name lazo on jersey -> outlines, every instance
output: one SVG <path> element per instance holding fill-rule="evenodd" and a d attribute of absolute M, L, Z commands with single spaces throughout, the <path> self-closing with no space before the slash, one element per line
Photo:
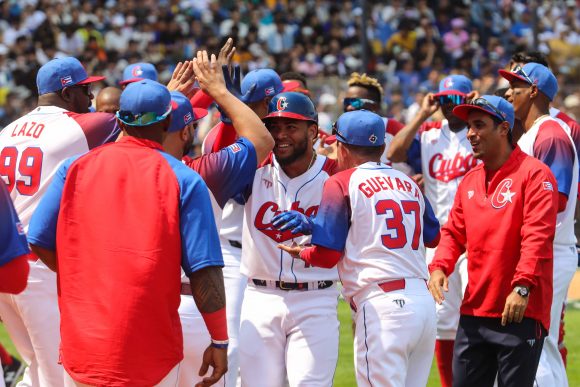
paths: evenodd
<path fill-rule="evenodd" d="M 33 122 L 25 122 L 19 127 L 17 123 L 12 130 L 11 137 L 21 136 L 28 137 L 39 138 L 43 131 L 45 127 L 45 125 L 41 123 Z"/>
<path fill-rule="evenodd" d="M 477 159 L 475 159 L 471 153 L 467 154 L 464 156 L 460 153 L 456 153 L 453 158 L 445 158 L 443 154 L 439 153 L 435 153 L 431 158 L 429 162 L 429 172 L 430 176 L 439 181 L 447 182 L 463 176 L 472 168 L 477 165 Z"/>
<path fill-rule="evenodd" d="M 284 242 L 303 235 L 304 234 L 294 234 L 289 230 L 282 232 L 274 228 L 272 224 L 271 219 L 282 212 L 280 209 L 278 204 L 272 201 L 268 201 L 261 206 L 257 212 L 254 224 L 257 230 L 258 230 L 276 242 Z M 318 210 L 319 206 L 317 205 L 310 207 L 305 210 L 300 207 L 300 201 L 292 203 L 290 210 L 298 211 L 309 217 L 315 216 Z"/>
<path fill-rule="evenodd" d="M 398 178 L 385 177 L 385 176 L 380 175 L 367 179 L 359 184 L 358 188 L 367 198 L 371 198 L 376 193 L 388 190 L 396 190 L 409 192 L 413 194 L 415 198 L 419 198 L 419 191 L 417 186 L 414 187 L 410 182 L 402 180 Z"/>

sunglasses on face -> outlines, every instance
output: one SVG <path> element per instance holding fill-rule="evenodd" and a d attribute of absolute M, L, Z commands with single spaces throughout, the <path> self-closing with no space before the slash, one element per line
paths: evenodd
<path fill-rule="evenodd" d="M 171 112 L 171 104 L 166 112 L 161 115 L 157 115 L 157 113 L 151 112 L 138 114 L 136 115 L 131 112 L 127 111 L 118 111 L 115 116 L 120 119 L 124 124 L 131 126 L 145 126 L 153 124 L 161 121 L 165 119 Z"/>
<path fill-rule="evenodd" d="M 488 102 L 486 99 L 482 98 L 478 98 L 470 102 L 470 104 L 476 106 L 481 107 L 488 111 L 491 110 L 495 117 L 501 121 L 502 122 L 506 120 L 504 116 L 504 113 Z"/>
<path fill-rule="evenodd" d="M 442 106 L 450 104 L 453 105 L 457 105 L 464 104 L 466 100 L 467 99 L 463 96 L 459 95 L 447 95 L 443 96 L 439 96 L 439 104 Z"/>
<path fill-rule="evenodd" d="M 343 103 L 343 105 L 345 112 L 348 107 L 351 107 L 357 110 L 363 109 L 366 106 L 375 106 L 376 102 L 372 100 L 368 99 L 360 98 L 344 98 Z"/>

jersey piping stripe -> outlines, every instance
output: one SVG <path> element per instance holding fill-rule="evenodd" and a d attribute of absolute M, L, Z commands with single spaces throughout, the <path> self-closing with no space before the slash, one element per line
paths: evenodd
<path fill-rule="evenodd" d="M 365 332 L 365 349 L 366 347 L 365 357 L 367 372 L 367 379 L 368 381 L 370 386 L 372 387 L 372 384 L 370 380 L 370 372 L 368 358 L 368 351 L 367 336 L 366 315 L 366 305 L 364 305 L 363 308 L 363 320 Z"/>

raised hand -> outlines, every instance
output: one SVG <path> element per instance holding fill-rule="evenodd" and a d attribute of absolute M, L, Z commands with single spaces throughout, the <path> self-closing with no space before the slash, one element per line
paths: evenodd
<path fill-rule="evenodd" d="M 192 98 L 196 91 L 195 83 L 195 79 L 193 71 L 192 62 L 190 61 L 186 61 L 184 62 L 179 62 L 176 67 L 168 84 L 167 83 L 167 88 L 171 91 L 178 91 L 184 94 L 188 98 Z"/>
<path fill-rule="evenodd" d="M 226 86 L 222 71 L 217 62 L 216 56 L 213 54 L 209 58 L 207 51 L 203 50 L 204 51 L 198 51 L 196 56 L 192 62 L 192 66 L 195 77 L 203 91 L 215 99 L 221 93 L 227 92 Z"/>

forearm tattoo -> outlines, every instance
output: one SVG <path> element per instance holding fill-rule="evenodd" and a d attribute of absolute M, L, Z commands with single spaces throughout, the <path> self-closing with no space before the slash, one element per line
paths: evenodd
<path fill-rule="evenodd" d="M 205 313 L 211 313 L 225 307 L 225 292 L 222 268 L 213 266 L 201 269 L 193 273 L 189 276 L 193 297 L 200 312 Z"/>

